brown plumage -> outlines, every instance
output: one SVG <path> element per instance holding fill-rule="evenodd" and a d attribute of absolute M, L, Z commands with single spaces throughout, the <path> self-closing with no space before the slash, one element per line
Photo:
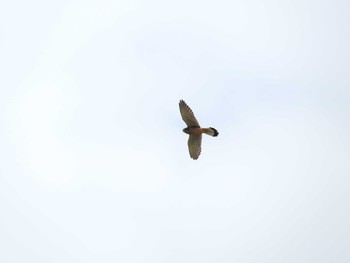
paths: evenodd
<path fill-rule="evenodd" d="M 181 116 L 183 120 L 186 124 L 187 126 L 188 127 L 182 130 L 187 134 L 189 134 L 188 145 L 189 153 L 191 158 L 195 160 L 198 159 L 198 158 L 201 153 L 201 148 L 202 134 L 204 133 L 208 135 L 216 137 L 219 133 L 216 129 L 211 127 L 207 128 L 201 128 L 199 124 L 190 107 L 182 100 L 180 100 L 179 105 Z"/>

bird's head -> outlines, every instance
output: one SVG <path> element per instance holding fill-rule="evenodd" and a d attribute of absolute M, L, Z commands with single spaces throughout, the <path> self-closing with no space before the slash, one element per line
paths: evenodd
<path fill-rule="evenodd" d="M 187 127 L 188 128 L 184 128 L 183 131 L 184 133 L 189 134 L 189 128 Z"/>

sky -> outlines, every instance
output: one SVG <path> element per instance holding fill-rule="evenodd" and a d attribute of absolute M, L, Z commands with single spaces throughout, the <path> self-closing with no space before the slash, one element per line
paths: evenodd
<path fill-rule="evenodd" d="M 341 0 L 323 1 L 308 0 L 284 1 L 267 0 L 207 1 L 186 0 L 172 1 L 97 0 L 29 1 L 19 0 L 1 3 L 0 8 L 0 234 L 0 262 L 94 262 L 211 263 L 350 262 L 350 139 L 350 2 Z M 220 133 L 218 137 L 203 136 L 201 157 L 195 161 L 189 158 L 184 124 L 177 103 L 183 98 L 194 112 L 201 125 L 215 127 Z"/>

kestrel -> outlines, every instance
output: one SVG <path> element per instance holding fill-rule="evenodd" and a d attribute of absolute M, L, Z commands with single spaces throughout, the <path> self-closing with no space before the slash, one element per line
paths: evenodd
<path fill-rule="evenodd" d="M 211 136 L 215 137 L 219 134 L 217 130 L 216 129 L 211 127 L 207 128 L 201 128 L 199 124 L 190 107 L 182 100 L 180 100 L 179 105 L 181 116 L 183 120 L 186 124 L 188 127 L 183 129 L 183 133 L 189 134 L 188 145 L 189 153 L 191 158 L 195 160 L 198 159 L 199 156 L 201 152 L 201 148 L 202 134 L 204 133 Z"/>

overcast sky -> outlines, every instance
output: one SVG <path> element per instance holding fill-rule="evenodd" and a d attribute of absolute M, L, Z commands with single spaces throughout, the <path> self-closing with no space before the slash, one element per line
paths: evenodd
<path fill-rule="evenodd" d="M 0 12 L 0 262 L 52 262 L 94 262 L 211 263 L 350 262 L 350 102 L 350 2 L 339 0 L 326 1 L 307 0 L 285 1 L 266 0 L 208 1 L 183 0 L 171 1 L 98 0 L 28 1 L 1 2 Z M 182 131 L 185 125 L 180 117 L 178 103 L 183 98 L 193 110 L 201 125 L 215 127 L 220 133 L 218 137 L 203 136 L 202 153 L 197 162 L 189 158 L 186 135 Z"/>

